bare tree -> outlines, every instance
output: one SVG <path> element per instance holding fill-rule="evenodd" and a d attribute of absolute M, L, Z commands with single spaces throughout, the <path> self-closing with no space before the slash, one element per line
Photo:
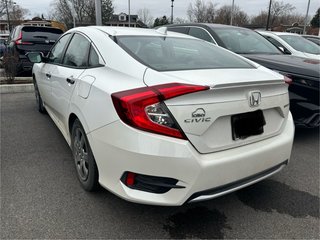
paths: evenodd
<path fill-rule="evenodd" d="M 24 8 L 19 5 L 16 4 L 12 6 L 12 9 L 10 9 L 9 14 L 11 20 L 21 20 L 25 19 L 25 18 L 29 13 L 30 11 L 29 10 Z"/>
<path fill-rule="evenodd" d="M 150 13 L 150 10 L 146 8 L 142 8 L 137 11 L 137 15 L 138 15 L 140 21 L 141 21 L 149 27 L 151 27 L 153 24 L 154 20 Z"/>
<path fill-rule="evenodd" d="M 275 25 L 279 25 L 281 17 L 285 16 L 286 15 L 290 15 L 295 8 L 294 6 L 289 3 L 286 3 L 286 4 L 282 1 L 273 1 L 271 7 L 271 27 Z"/>
<path fill-rule="evenodd" d="M 215 20 L 216 23 L 226 24 L 230 24 L 231 18 L 232 6 L 230 5 L 225 5 L 218 9 L 217 14 Z M 233 11 L 233 21 L 234 25 L 241 26 L 249 23 L 249 17 L 245 12 L 241 10 L 239 6 L 235 5 Z"/>
<path fill-rule="evenodd" d="M 0 0 L 0 17 L 1 17 L 6 14 L 6 0 Z M 12 1 L 8 1 L 8 4 L 12 3 Z"/>
<path fill-rule="evenodd" d="M 173 22 L 175 23 L 173 24 L 181 24 L 190 22 L 186 19 L 177 17 L 178 18 L 175 18 Z"/>
<path fill-rule="evenodd" d="M 211 23 L 215 21 L 214 20 L 216 11 L 215 7 L 216 9 L 217 4 L 213 4 L 211 1 L 207 3 L 202 0 L 195 0 L 194 4 L 190 3 L 187 12 L 188 20 L 191 22 L 207 22 Z"/>
<path fill-rule="evenodd" d="M 288 3 L 286 3 L 286 4 L 281 1 L 273 1 L 271 6 L 270 21 L 270 26 L 273 27 L 278 26 L 281 24 L 292 24 L 296 22 L 299 23 L 303 23 L 304 19 L 304 17 L 300 14 L 296 13 L 292 13 L 295 8 L 294 6 Z M 257 15 L 252 17 L 251 20 L 251 24 L 259 25 L 262 26 L 266 26 L 268 14 L 267 9 L 266 11 L 262 11 Z"/>
<path fill-rule="evenodd" d="M 268 16 L 268 12 L 266 11 L 261 11 L 258 15 L 254 16 L 252 16 L 251 20 L 251 24 L 261 26 L 266 26 Z"/>
<path fill-rule="evenodd" d="M 21 20 L 25 18 L 29 13 L 29 10 L 22 7 L 11 0 L 7 0 L 7 2 L 6 4 L 6 0 L 0 0 L 0 17 L 7 15 L 6 8 L 7 6 L 8 8 L 9 16 L 10 20 Z"/>
<path fill-rule="evenodd" d="M 292 14 L 284 15 L 280 18 L 280 24 L 295 24 L 293 23 L 303 24 L 304 22 L 304 16 L 300 14 L 296 13 Z"/>
<path fill-rule="evenodd" d="M 94 1 L 90 0 L 78 0 L 74 1 L 66 0 L 54 0 L 52 6 L 55 17 L 55 19 L 64 23 L 65 23 L 68 28 L 71 28 L 73 25 L 73 5 L 74 7 L 75 17 L 77 23 L 82 25 L 93 24 L 95 23 L 95 5 Z M 109 21 L 113 13 L 113 9 L 112 0 L 102 0 L 102 15 L 103 23 Z"/>

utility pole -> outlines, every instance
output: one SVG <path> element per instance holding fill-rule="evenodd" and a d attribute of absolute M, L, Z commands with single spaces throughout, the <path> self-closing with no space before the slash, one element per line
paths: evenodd
<path fill-rule="evenodd" d="M 232 2 L 231 15 L 230 25 L 233 25 L 233 21 L 234 11 L 234 0 Z"/>
<path fill-rule="evenodd" d="M 131 27 L 131 20 L 130 7 L 130 0 L 128 0 L 128 16 L 129 20 L 128 18 L 129 27 Z"/>
<path fill-rule="evenodd" d="M 8 24 L 8 28 L 10 34 L 11 31 L 11 27 L 9 14 L 8 7 L 8 0 L 5 0 L 6 8 L 7 18 Z"/>
<path fill-rule="evenodd" d="M 310 4 L 310 0 L 308 2 L 307 10 L 304 22 L 303 34 L 306 34 L 306 28 L 308 17 L 309 10 Z"/>
<path fill-rule="evenodd" d="M 101 0 L 95 0 L 95 5 L 96 21 L 96 25 L 98 26 L 102 26 L 102 17 L 101 4 Z"/>
<path fill-rule="evenodd" d="M 270 0 L 269 5 L 268 15 L 267 20 L 266 29 L 268 32 L 269 26 L 270 16 L 271 12 L 271 8 L 272 0 Z"/>
<path fill-rule="evenodd" d="M 73 26 L 75 29 L 76 25 L 76 16 L 75 18 L 76 13 L 74 4 L 74 0 L 72 0 L 72 10 L 73 22 Z"/>
<path fill-rule="evenodd" d="M 173 4 L 174 0 L 171 0 L 172 4 L 171 5 L 171 24 L 173 24 L 173 9 L 174 5 Z"/>

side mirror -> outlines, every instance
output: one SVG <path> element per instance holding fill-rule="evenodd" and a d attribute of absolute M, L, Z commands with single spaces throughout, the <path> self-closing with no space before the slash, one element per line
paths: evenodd
<path fill-rule="evenodd" d="M 44 56 L 42 52 L 30 52 L 26 54 L 26 55 L 30 62 L 34 63 L 38 63 L 43 62 Z"/>
<path fill-rule="evenodd" d="M 291 55 L 291 52 L 285 48 L 280 46 L 278 47 L 284 54 L 289 55 Z"/>

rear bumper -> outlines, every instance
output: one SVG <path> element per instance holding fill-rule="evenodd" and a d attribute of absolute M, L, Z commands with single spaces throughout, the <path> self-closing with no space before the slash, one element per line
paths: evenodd
<path fill-rule="evenodd" d="M 195 202 L 207 200 L 215 198 L 226 194 L 240 189 L 251 185 L 262 180 L 267 178 L 282 170 L 288 163 L 288 160 L 284 161 L 284 162 L 264 171 L 237 181 L 235 182 L 229 183 L 225 185 L 199 192 L 193 194 L 187 201 L 188 202 Z"/>
<path fill-rule="evenodd" d="M 282 133 L 274 137 L 243 146 L 208 154 L 199 154 L 188 141 L 147 133 L 131 128 L 119 121 L 113 123 L 88 134 L 88 138 L 96 160 L 99 171 L 99 180 L 100 184 L 122 198 L 134 202 L 157 205 L 168 205 L 175 206 L 184 204 L 185 202 L 205 200 L 231 192 L 259 181 L 281 170 L 290 157 L 294 134 L 294 127 L 292 118 L 290 113 L 286 125 Z M 173 178 L 178 180 L 177 184 L 185 188 L 172 189 L 162 195 L 128 188 L 119 180 L 125 171 L 127 171 L 154 176 Z M 219 188 L 223 190 L 211 193 Z"/>
<path fill-rule="evenodd" d="M 23 55 L 19 55 L 18 72 L 23 72 L 32 71 L 33 63 L 32 63 L 28 60 L 27 56 Z"/>

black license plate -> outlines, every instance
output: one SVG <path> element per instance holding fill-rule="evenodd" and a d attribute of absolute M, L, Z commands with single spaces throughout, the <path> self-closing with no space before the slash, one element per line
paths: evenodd
<path fill-rule="evenodd" d="M 266 124 L 264 116 L 262 110 L 257 110 L 257 111 L 239 114 L 231 116 L 232 132 L 233 140 L 244 139 L 248 137 L 263 134 L 264 130 L 263 126 Z"/>

